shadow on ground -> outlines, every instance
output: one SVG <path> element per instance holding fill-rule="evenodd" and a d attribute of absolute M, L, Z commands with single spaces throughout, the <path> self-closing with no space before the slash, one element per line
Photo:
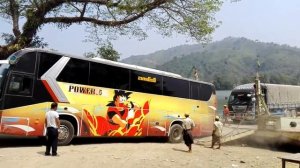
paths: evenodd
<path fill-rule="evenodd" d="M 10 136 L 6 136 L 1 135 L 0 138 L 0 148 L 9 147 L 20 147 L 25 146 L 23 147 L 34 146 L 41 146 L 45 144 L 46 139 L 43 137 L 28 137 Z"/>
<path fill-rule="evenodd" d="M 175 151 L 187 153 L 189 153 L 188 150 L 186 150 L 175 148 L 171 148 Z"/>
<path fill-rule="evenodd" d="M 168 142 L 168 138 L 164 137 L 137 137 L 133 138 L 121 137 L 104 137 L 98 138 L 92 137 L 94 138 L 75 138 L 71 143 L 71 144 L 76 145 L 93 144 L 97 144 L 102 143 L 100 144 L 111 143 L 164 143 Z"/>
<path fill-rule="evenodd" d="M 70 144 L 75 145 L 96 144 L 117 143 L 166 143 L 168 142 L 168 138 L 164 137 L 146 137 L 128 138 L 124 137 L 120 138 L 116 137 L 108 138 L 109 137 L 94 138 L 96 137 L 90 138 L 85 138 L 79 137 L 81 138 L 74 138 L 71 142 Z M 21 147 L 36 146 L 40 146 L 45 145 L 46 139 L 45 137 L 29 137 L 9 136 L 2 136 L 1 134 L 0 139 L 0 148 L 11 147 Z"/>
<path fill-rule="evenodd" d="M 299 152 L 300 142 L 280 142 L 278 141 L 274 142 L 274 139 L 269 139 L 258 137 L 251 135 L 246 137 L 236 140 L 228 142 L 223 144 L 225 146 L 241 146 L 267 149 L 275 151 L 281 151 L 291 153 L 295 153 Z M 70 144 L 73 145 L 99 144 L 118 143 L 168 143 L 168 138 L 164 137 L 147 137 L 127 138 L 121 137 L 123 138 L 114 137 L 112 138 L 102 137 L 100 138 L 74 138 Z M 45 145 L 46 139 L 45 137 L 28 137 L 8 136 L 4 136 L 0 135 L 0 148 L 11 147 L 22 147 L 37 146 L 41 146 Z M 182 152 L 181 150 L 173 149 Z"/>

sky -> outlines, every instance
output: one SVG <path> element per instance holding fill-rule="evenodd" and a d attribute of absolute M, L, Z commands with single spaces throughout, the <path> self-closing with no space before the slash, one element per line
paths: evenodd
<path fill-rule="evenodd" d="M 212 42 L 221 40 L 227 37 L 244 37 L 253 40 L 257 40 L 263 42 L 272 42 L 280 44 L 286 44 L 294 47 L 300 47 L 300 24 L 299 20 L 300 12 L 300 0 L 241 0 L 237 2 L 230 2 L 230 0 L 225 0 L 225 2 L 222 6 L 220 11 L 216 15 L 216 19 L 222 23 L 212 35 Z M 57 50 L 61 52 L 78 55 L 82 55 L 86 52 L 95 52 L 96 44 L 84 42 L 86 36 L 88 35 L 83 26 L 72 26 L 66 30 L 67 29 L 61 30 L 51 25 L 45 25 L 38 34 L 38 35 L 44 38 L 44 40 L 50 45 L 47 47 Z M 169 48 L 185 44 L 193 44 L 197 43 L 187 36 L 177 35 L 170 38 L 165 38 L 154 32 L 148 32 L 149 37 L 143 41 L 139 41 L 133 38 L 123 37 L 113 42 L 114 47 L 121 55 L 121 59 L 134 55 L 145 55 L 160 50 L 165 50 Z M 11 32 L 11 26 L 7 23 L 0 19 L 0 33 L 4 32 L 9 33 Z M 0 38 L 0 44 L 4 44 L 3 43 Z"/>

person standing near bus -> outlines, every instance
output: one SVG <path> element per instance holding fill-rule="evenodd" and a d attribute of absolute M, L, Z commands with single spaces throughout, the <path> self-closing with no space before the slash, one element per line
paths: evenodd
<path fill-rule="evenodd" d="M 220 145 L 216 148 L 219 149 L 220 149 L 221 145 L 221 138 L 223 125 L 222 122 L 219 121 L 219 117 L 217 115 L 215 118 L 214 127 L 212 135 L 212 143 L 211 148 L 213 148 L 216 142 L 217 143 Z"/>
<path fill-rule="evenodd" d="M 226 123 L 227 124 L 230 126 L 229 119 L 229 117 L 230 113 L 229 115 L 229 110 L 227 106 L 228 105 L 224 105 L 223 107 L 223 111 L 224 123 L 224 127 Z"/>
<path fill-rule="evenodd" d="M 189 117 L 189 114 L 185 114 L 185 118 L 186 117 L 183 121 L 183 138 L 186 145 L 189 149 L 188 152 L 192 152 L 192 148 L 193 140 L 192 131 L 195 126 L 195 124 L 193 120 Z"/>
<path fill-rule="evenodd" d="M 58 103 L 54 102 L 51 104 L 51 108 L 46 114 L 45 121 L 45 125 L 47 129 L 47 134 L 46 150 L 45 154 L 46 156 L 50 155 L 50 150 L 52 147 L 52 156 L 56 156 L 57 154 L 58 133 L 58 131 L 59 127 L 60 129 L 60 124 L 58 112 L 56 111 L 57 109 L 57 104 Z"/>

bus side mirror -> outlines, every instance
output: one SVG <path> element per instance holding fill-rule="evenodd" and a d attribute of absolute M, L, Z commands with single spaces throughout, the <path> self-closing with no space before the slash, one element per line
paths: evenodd
<path fill-rule="evenodd" d="M 16 64 L 18 60 L 18 58 L 14 55 L 10 57 L 9 60 L 9 64 L 12 65 Z"/>

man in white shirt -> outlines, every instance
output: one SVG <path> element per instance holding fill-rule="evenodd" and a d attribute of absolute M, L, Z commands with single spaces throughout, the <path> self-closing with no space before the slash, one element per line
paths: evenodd
<path fill-rule="evenodd" d="M 193 140 L 192 131 L 195 126 L 195 124 L 193 120 L 189 117 L 189 114 L 185 114 L 185 118 L 186 117 L 183 121 L 183 138 L 185 143 L 188 147 L 189 148 L 188 152 L 192 152 L 192 148 Z"/>
<path fill-rule="evenodd" d="M 214 127 L 212 135 L 212 143 L 211 148 L 213 148 L 215 143 L 217 143 L 220 145 L 216 148 L 219 149 L 220 149 L 221 145 L 221 141 L 222 131 L 223 126 L 222 122 L 219 121 L 219 117 L 217 115 L 215 118 Z"/>
<path fill-rule="evenodd" d="M 58 112 L 56 111 L 57 109 L 57 102 L 56 104 L 55 102 L 51 104 L 51 108 L 50 111 L 47 112 L 45 118 L 45 125 L 47 129 L 47 137 L 46 150 L 45 154 L 46 156 L 50 155 L 50 150 L 52 146 L 52 156 L 56 156 L 57 154 L 58 133 L 58 131 L 59 127 L 60 129 L 60 124 Z"/>

